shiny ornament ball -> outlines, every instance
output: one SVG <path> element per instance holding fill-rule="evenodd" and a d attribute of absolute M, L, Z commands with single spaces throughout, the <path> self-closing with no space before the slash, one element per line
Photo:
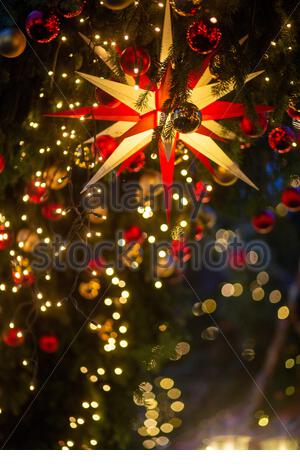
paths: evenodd
<path fill-rule="evenodd" d="M 186 104 L 174 110 L 172 117 L 173 126 L 176 131 L 180 133 L 189 133 L 193 132 L 197 130 L 201 124 L 202 120 L 202 115 L 199 109 L 194 104 L 190 103 L 186 103 Z"/>
<path fill-rule="evenodd" d="M 298 212 L 300 209 L 300 189 L 299 187 L 295 188 L 291 187 L 286 189 L 285 189 L 283 193 L 282 192 L 281 200 L 282 204 L 287 208 L 289 212 Z"/>
<path fill-rule="evenodd" d="M 26 20 L 26 31 L 30 38 L 34 40 L 39 43 L 48 43 L 55 39 L 59 35 L 60 29 L 60 25 L 58 17 L 54 14 L 45 12 L 38 10 L 33 10 L 28 16 Z"/>
<path fill-rule="evenodd" d="M 188 29 L 187 36 L 187 40 L 190 48 L 195 52 L 205 55 L 210 53 L 214 51 L 218 46 L 220 42 L 222 35 L 220 29 L 209 21 L 199 20 L 192 23 Z"/>
<path fill-rule="evenodd" d="M 12 235 L 9 229 L 3 224 L 1 224 L 0 227 L 0 249 L 1 251 L 4 250 L 10 246 L 12 242 Z"/>
<path fill-rule="evenodd" d="M 57 9 L 60 14 L 67 19 L 75 17 L 81 14 L 86 4 L 86 0 L 59 0 L 57 4 Z"/>
<path fill-rule="evenodd" d="M 143 166 L 144 167 L 146 159 L 144 152 L 138 152 L 138 153 L 129 158 L 127 162 L 126 163 L 126 170 L 130 173 L 137 173 L 142 170 Z"/>
<path fill-rule="evenodd" d="M 142 174 L 139 180 L 139 183 L 141 194 L 142 199 L 146 199 L 152 195 L 152 194 L 156 195 L 160 194 L 163 190 L 160 173 L 154 170 L 149 169 L 145 171 L 143 175 Z"/>
<path fill-rule="evenodd" d="M 263 211 L 252 218 L 252 225 L 255 231 L 260 234 L 267 234 L 271 232 L 275 226 L 276 220 L 275 214 L 270 210 L 263 210 Z"/>
<path fill-rule="evenodd" d="M 226 169 L 220 166 L 218 166 L 213 175 L 213 178 L 216 183 L 222 186 L 230 186 L 236 183 L 236 182 L 238 178 L 229 171 Z"/>
<path fill-rule="evenodd" d="M 175 12 L 181 16 L 192 16 L 194 15 L 200 10 L 201 6 L 202 0 L 171 0 L 170 3 L 172 8 Z"/>
<path fill-rule="evenodd" d="M 96 142 L 92 145 L 92 152 L 98 161 L 103 161 L 107 159 L 115 150 L 118 146 L 118 141 L 114 138 L 108 135 L 100 135 L 100 136 L 96 138 Z"/>
<path fill-rule="evenodd" d="M 68 184 L 70 180 L 70 176 L 67 170 L 56 166 L 51 166 L 53 167 L 48 168 L 45 173 L 47 187 L 54 190 L 59 190 L 63 188 Z"/>
<path fill-rule="evenodd" d="M 124 231 L 123 236 L 126 243 L 126 244 L 134 242 L 142 243 L 144 238 L 143 233 L 140 227 L 133 225 Z"/>
<path fill-rule="evenodd" d="M 35 247 L 39 244 L 40 240 L 38 235 L 36 232 L 32 231 L 29 229 L 22 229 L 18 232 L 17 237 L 17 241 L 18 245 L 22 250 L 23 251 L 28 253 L 33 251 Z"/>
<path fill-rule="evenodd" d="M 120 105 L 120 101 L 115 98 L 109 94 L 97 87 L 95 91 L 95 95 L 98 105 L 104 106 L 110 108 L 114 108 Z"/>
<path fill-rule="evenodd" d="M 127 47 L 122 53 L 120 59 L 120 63 L 124 73 L 130 76 L 134 77 L 138 77 L 143 75 L 147 73 L 150 67 L 151 61 L 150 56 L 146 49 L 139 47 Z"/>
<path fill-rule="evenodd" d="M 4 157 L 1 153 L 0 155 L 0 174 L 3 173 L 4 169 L 5 171 L 6 162 Z"/>
<path fill-rule="evenodd" d="M 300 96 L 294 96 L 296 97 L 292 97 L 289 101 L 289 104 L 287 110 L 288 115 L 293 119 L 297 121 L 300 120 Z"/>
<path fill-rule="evenodd" d="M 158 278 L 167 278 L 171 277 L 174 273 L 175 272 L 176 264 L 174 258 L 171 256 L 167 255 L 162 258 L 160 256 L 155 267 L 155 273 Z"/>
<path fill-rule="evenodd" d="M 24 336 L 21 329 L 17 328 L 13 327 L 15 328 L 10 328 L 3 333 L 3 340 L 6 345 L 13 347 L 18 347 L 23 345 L 24 341 Z"/>
<path fill-rule="evenodd" d="M 135 0 L 102 0 L 101 3 L 105 7 L 116 11 L 124 9 L 133 4 L 134 4 Z"/>
<path fill-rule="evenodd" d="M 255 122 L 246 116 L 244 116 L 241 120 L 240 125 L 241 129 L 246 136 L 252 138 L 257 138 L 265 134 L 266 131 L 268 126 L 268 120 L 266 115 L 264 114 L 260 114 Z"/>
<path fill-rule="evenodd" d="M 50 353 L 55 353 L 59 348 L 59 343 L 58 339 L 55 335 L 49 334 L 48 335 L 44 335 L 39 338 L 39 347 L 43 352 Z"/>
<path fill-rule="evenodd" d="M 92 279 L 91 281 L 87 282 L 81 282 L 78 289 L 81 296 L 84 298 L 88 300 L 93 300 L 98 296 L 100 291 L 101 285 L 98 279 Z"/>
<path fill-rule="evenodd" d="M 270 132 L 268 138 L 269 145 L 272 149 L 278 153 L 283 154 L 288 152 L 292 149 L 292 145 L 295 140 L 295 134 L 290 128 L 286 127 L 277 127 Z"/>
<path fill-rule="evenodd" d="M 56 203 L 51 203 L 49 202 L 42 207 L 41 212 L 44 218 L 54 221 L 60 220 L 63 216 L 64 208 L 65 207 L 60 204 Z"/>
<path fill-rule="evenodd" d="M 41 204 L 48 198 L 48 194 L 46 185 L 45 183 L 38 180 L 33 180 L 27 185 L 26 190 L 26 195 L 28 199 L 28 202 L 35 204 Z"/>
<path fill-rule="evenodd" d="M 79 145 L 76 149 L 74 155 L 74 157 L 75 165 L 82 169 L 90 169 L 94 168 L 97 162 L 95 155 L 90 147 L 86 145 L 85 146 L 81 145 Z"/>
<path fill-rule="evenodd" d="M 18 28 L 14 27 L 4 28 L 0 33 L 0 55 L 7 58 L 15 58 L 21 55 L 24 51 L 26 47 L 26 39 L 24 35 Z"/>

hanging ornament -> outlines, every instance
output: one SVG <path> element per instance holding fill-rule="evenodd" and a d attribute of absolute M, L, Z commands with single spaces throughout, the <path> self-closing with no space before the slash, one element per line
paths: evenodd
<path fill-rule="evenodd" d="M 14 327 L 3 332 L 3 340 L 6 345 L 13 347 L 18 347 L 23 345 L 24 341 L 24 336 L 22 330 L 18 328 Z"/>
<path fill-rule="evenodd" d="M 257 233 L 263 234 L 267 234 L 271 232 L 275 226 L 276 220 L 275 214 L 270 210 L 263 210 L 263 211 L 252 218 L 252 225 L 254 229 Z"/>
<path fill-rule="evenodd" d="M 295 134 L 290 128 L 286 127 L 277 127 L 270 132 L 268 139 L 269 145 L 271 149 L 281 154 L 286 153 L 290 151 L 295 140 Z"/>
<path fill-rule="evenodd" d="M 108 210 L 106 207 L 99 206 L 99 207 L 92 208 L 87 212 L 87 216 L 89 221 L 94 224 L 100 224 L 106 221 L 107 220 Z"/>
<path fill-rule="evenodd" d="M 141 193 L 140 195 L 143 200 L 147 200 L 151 195 L 157 196 L 157 195 L 161 194 L 162 190 L 163 190 L 162 186 L 161 177 L 160 173 L 154 170 L 149 169 L 144 172 L 141 176 L 139 180 L 140 191 Z"/>
<path fill-rule="evenodd" d="M 3 223 L 2 224 L 2 220 L 3 218 L 1 216 L 0 233 L 0 249 L 1 251 L 4 250 L 10 246 L 12 242 L 12 235 L 8 227 L 7 222 Z"/>
<path fill-rule="evenodd" d="M 264 114 L 260 114 L 257 119 L 256 121 L 253 121 L 246 116 L 244 116 L 241 120 L 240 125 L 241 129 L 247 137 L 253 138 L 257 138 L 265 134 L 266 131 L 268 126 L 268 120 L 266 115 Z"/>
<path fill-rule="evenodd" d="M 20 248 L 25 252 L 32 252 L 39 243 L 40 241 L 39 237 L 37 233 L 29 229 L 23 228 L 25 229 L 22 229 L 18 232 L 16 241 L 17 241 L 19 248 Z"/>
<path fill-rule="evenodd" d="M 127 244 L 134 242 L 137 242 L 141 244 L 144 240 L 144 236 L 142 231 L 141 228 L 135 225 L 132 226 L 125 230 L 123 235 L 126 243 Z"/>
<path fill-rule="evenodd" d="M 139 47 L 127 47 L 122 53 L 120 59 L 120 63 L 123 70 L 125 74 L 134 77 L 138 77 L 146 74 L 150 67 L 151 61 L 150 56 L 146 49 Z"/>
<path fill-rule="evenodd" d="M 124 9 L 133 4 L 135 0 L 102 0 L 101 4 L 107 8 L 111 9 L 112 10 L 120 10 Z"/>
<path fill-rule="evenodd" d="M 26 39 L 24 35 L 21 30 L 15 27 L 9 27 L 0 31 L 0 55 L 7 58 L 15 58 L 21 55 L 24 51 L 26 47 Z"/>
<path fill-rule="evenodd" d="M 188 29 L 187 36 L 187 40 L 190 48 L 194 51 L 200 54 L 206 55 L 214 51 L 218 46 L 221 40 L 222 34 L 219 28 L 209 21 L 205 20 L 199 20 L 192 23 Z"/>
<path fill-rule="evenodd" d="M 63 205 L 56 203 L 52 203 L 48 202 L 42 207 L 41 212 L 44 218 L 54 221 L 60 220 L 65 214 L 65 209 Z"/>
<path fill-rule="evenodd" d="M 174 110 L 172 117 L 173 127 L 177 132 L 186 134 L 189 133 L 194 132 L 198 129 L 201 124 L 202 120 L 202 115 L 200 111 L 196 106 L 191 103 L 187 103 Z"/>
<path fill-rule="evenodd" d="M 5 169 L 6 163 L 4 156 L 1 153 L 0 155 L 0 174 L 3 173 L 4 169 Z"/>
<path fill-rule="evenodd" d="M 91 148 L 91 147 L 88 146 L 78 145 L 74 153 L 74 157 L 75 165 L 82 169 L 91 169 L 95 167 L 97 162 L 96 159 L 95 155 Z"/>
<path fill-rule="evenodd" d="M 68 19 L 73 18 L 81 14 L 86 4 L 86 0 L 58 0 L 57 7 L 58 12 L 64 17 Z"/>
<path fill-rule="evenodd" d="M 167 278 L 171 277 L 174 273 L 175 271 L 176 265 L 175 261 L 173 257 L 167 253 L 166 252 L 164 256 L 159 256 L 155 269 L 156 276 L 159 278 Z"/>
<path fill-rule="evenodd" d="M 144 166 L 146 161 L 146 157 L 144 153 L 144 152 L 141 152 L 141 151 L 131 157 L 119 168 L 118 173 L 119 174 L 126 170 L 130 173 L 137 173 L 142 170 Z"/>
<path fill-rule="evenodd" d="M 143 254 L 142 245 L 138 242 L 132 242 L 127 246 L 125 247 L 124 251 L 125 252 L 121 254 L 121 259 L 124 266 L 132 269 L 136 269 L 139 267 L 143 260 Z"/>
<path fill-rule="evenodd" d="M 48 43 L 55 39 L 58 35 L 60 31 L 60 26 L 58 17 L 54 14 L 41 11 L 37 10 L 33 10 L 28 16 L 25 23 L 26 31 L 30 38 L 34 40 L 39 43 Z"/>
<path fill-rule="evenodd" d="M 285 189 L 281 197 L 281 201 L 288 210 L 288 211 L 292 212 L 296 212 L 300 210 L 300 188 L 298 187 L 291 187 L 286 189 Z"/>
<path fill-rule="evenodd" d="M 48 194 L 46 184 L 44 181 L 39 178 L 35 178 L 37 179 L 32 180 L 27 186 L 25 191 L 24 200 L 34 204 L 41 204 L 48 198 Z"/>
<path fill-rule="evenodd" d="M 56 336 L 52 334 L 46 334 L 48 335 L 44 335 L 39 338 L 39 347 L 43 352 L 50 353 L 54 353 L 58 350 L 59 346 L 59 342 L 57 336 Z"/>
<path fill-rule="evenodd" d="M 215 170 L 213 176 L 214 181 L 218 184 L 222 186 L 230 186 L 236 183 L 236 182 L 238 178 L 225 168 L 218 166 Z"/>
<path fill-rule="evenodd" d="M 25 288 L 30 286 L 35 283 L 35 278 L 31 268 L 30 266 L 29 259 L 27 258 L 23 258 L 22 256 L 18 256 L 18 258 L 13 261 L 12 264 L 12 275 L 13 281 L 16 286 L 20 286 Z"/>
<path fill-rule="evenodd" d="M 287 110 L 288 115 L 293 119 L 297 121 L 300 120 L 300 96 L 295 96 L 290 99 L 289 104 Z"/>
<path fill-rule="evenodd" d="M 48 169 L 45 171 L 46 183 L 47 187 L 54 190 L 59 190 L 63 188 L 68 184 L 70 180 L 70 176 L 68 170 L 66 169 L 55 166 L 53 166 Z"/>
<path fill-rule="evenodd" d="M 199 224 L 199 225 L 196 226 L 195 232 L 194 239 L 198 241 L 202 239 L 204 235 L 204 226 Z"/>
<path fill-rule="evenodd" d="M 79 285 L 79 292 L 82 297 L 88 300 L 93 300 L 99 295 L 100 289 L 101 288 L 100 281 L 97 279 L 93 279 L 87 282 L 81 282 Z"/>
<path fill-rule="evenodd" d="M 182 266 L 182 264 L 187 262 L 191 257 L 191 250 L 189 246 L 187 244 L 187 240 L 183 237 L 182 236 L 177 239 L 173 239 L 171 243 L 171 254 L 174 260 L 179 263 L 179 266 Z"/>
<path fill-rule="evenodd" d="M 170 0 L 170 4 L 171 4 L 173 10 L 178 14 L 182 16 L 192 16 L 194 15 L 200 10 L 201 6 L 202 0 Z"/>
<path fill-rule="evenodd" d="M 96 138 L 96 142 L 92 144 L 92 151 L 93 155 L 97 158 L 98 161 L 103 161 L 107 159 L 115 150 L 118 146 L 118 141 L 114 138 L 108 135 L 101 135 Z"/>
<path fill-rule="evenodd" d="M 95 94 L 96 100 L 98 104 L 98 105 L 103 106 L 110 108 L 115 108 L 120 105 L 120 101 L 110 95 L 102 90 L 100 88 L 96 87 Z"/>

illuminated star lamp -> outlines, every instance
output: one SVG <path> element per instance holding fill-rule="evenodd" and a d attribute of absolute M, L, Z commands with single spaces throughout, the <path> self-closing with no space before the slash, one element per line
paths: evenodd
<path fill-rule="evenodd" d="M 172 68 L 170 63 L 161 81 L 151 91 L 129 84 L 131 77 L 127 77 L 127 84 L 121 83 L 78 72 L 80 76 L 121 102 L 117 108 L 109 108 L 104 106 L 86 107 L 57 113 L 50 115 L 57 117 L 90 118 L 96 120 L 112 121 L 116 122 L 95 137 L 106 134 L 118 139 L 119 145 L 88 183 L 83 190 L 83 192 L 121 164 L 126 165 L 126 161 L 136 153 L 144 149 L 152 141 L 154 129 L 160 125 L 164 104 L 169 97 L 172 80 Z M 203 164 L 213 172 L 209 160 L 222 167 L 252 187 L 258 189 L 255 185 L 213 140 L 235 139 L 235 134 L 222 126 L 217 120 L 239 117 L 245 115 L 245 106 L 242 104 L 218 100 L 235 89 L 233 80 L 225 91 L 221 91 L 217 98 L 214 92 L 215 83 L 211 84 L 213 78 L 209 70 L 209 58 L 204 61 L 200 70 L 194 72 L 189 81 L 191 92 L 189 100 L 202 112 L 202 123 L 196 131 L 188 134 L 178 133 L 169 141 L 162 138 L 158 141 L 160 163 L 163 183 L 166 195 L 166 210 L 169 221 L 172 198 L 171 188 L 173 181 L 176 143 L 180 140 L 188 147 Z M 167 60 L 173 41 L 170 6 L 167 0 L 164 22 L 160 60 L 162 64 Z M 107 65 L 112 68 L 105 50 L 100 46 L 94 46 L 85 36 L 84 39 Z M 137 108 L 137 103 L 142 93 L 147 91 L 146 109 L 142 112 Z M 256 113 L 264 113 L 272 110 L 271 106 L 256 106 Z M 245 83 L 260 75 L 264 71 L 258 71 L 247 75 Z M 85 143 L 94 143 L 94 137 Z"/>

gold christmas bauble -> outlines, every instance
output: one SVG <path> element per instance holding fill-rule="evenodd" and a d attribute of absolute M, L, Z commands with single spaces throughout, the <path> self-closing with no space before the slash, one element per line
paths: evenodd
<path fill-rule="evenodd" d="M 70 179 L 69 172 L 64 168 L 60 168 L 56 166 L 53 166 L 46 170 L 45 176 L 46 178 L 46 185 L 51 189 L 55 190 L 59 190 L 63 188 L 68 184 Z"/>
<path fill-rule="evenodd" d="M 91 209 L 88 211 L 87 216 L 89 221 L 94 224 L 100 224 L 106 221 L 107 219 L 108 213 L 108 209 L 105 207 L 100 206 Z"/>
<path fill-rule="evenodd" d="M 236 183 L 236 182 L 238 178 L 230 172 L 224 168 L 220 166 L 218 166 L 214 173 L 213 178 L 215 182 L 222 186 L 230 186 Z"/>
<path fill-rule="evenodd" d="M 156 273 L 159 278 L 167 278 L 173 275 L 173 274 L 175 270 L 175 263 L 172 257 L 168 256 L 163 257 L 159 259 L 158 263 L 156 267 Z"/>
<path fill-rule="evenodd" d="M 0 55 L 7 58 L 15 58 L 21 55 L 24 51 L 26 47 L 26 39 L 24 35 L 18 28 L 14 27 L 10 27 L 3 29 L 0 33 Z"/>
<path fill-rule="evenodd" d="M 171 0 L 170 3 L 174 11 L 181 16 L 192 16 L 196 14 L 199 10 L 201 7 L 202 0 Z"/>
<path fill-rule="evenodd" d="M 152 194 L 157 195 L 161 193 L 163 189 L 161 180 L 161 176 L 160 173 L 154 170 L 148 170 L 144 172 L 144 174 L 140 177 L 139 182 L 139 184 L 141 192 L 141 195 L 143 199 L 148 198 Z"/>
<path fill-rule="evenodd" d="M 36 232 L 32 231 L 29 229 L 22 229 L 18 232 L 17 237 L 17 241 L 18 245 L 24 252 L 28 252 L 28 253 L 33 251 L 35 247 L 40 241 L 39 237 Z"/>
<path fill-rule="evenodd" d="M 93 279 L 88 282 L 81 282 L 79 285 L 79 292 L 82 297 L 88 300 L 94 300 L 99 294 L 100 289 L 101 287 L 100 283 L 98 279 Z"/>

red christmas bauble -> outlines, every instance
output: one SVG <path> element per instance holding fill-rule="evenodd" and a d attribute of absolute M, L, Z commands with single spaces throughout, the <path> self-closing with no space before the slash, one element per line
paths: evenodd
<path fill-rule="evenodd" d="M 138 153 L 129 158 L 127 162 L 126 163 L 126 170 L 130 173 L 136 173 L 142 170 L 143 166 L 144 168 L 146 158 L 144 152 L 138 152 Z"/>
<path fill-rule="evenodd" d="M 114 108 L 120 105 L 120 101 L 115 98 L 102 90 L 100 88 L 96 88 L 95 92 L 96 100 L 99 105 L 105 106 L 110 108 Z"/>
<path fill-rule="evenodd" d="M 123 235 L 125 240 L 127 244 L 130 243 L 134 242 L 141 243 L 143 240 L 143 233 L 140 227 L 134 225 L 125 230 Z"/>
<path fill-rule="evenodd" d="M 195 234 L 194 236 L 195 240 L 201 240 L 203 238 L 204 232 L 204 227 L 202 225 L 198 225 L 195 230 Z"/>
<path fill-rule="evenodd" d="M 39 348 L 43 351 L 47 353 L 54 353 L 58 350 L 59 346 L 59 342 L 58 338 L 54 335 L 53 334 L 49 334 L 43 336 L 39 338 Z"/>
<path fill-rule="evenodd" d="M 60 204 L 56 203 L 51 203 L 49 202 L 42 207 L 41 211 L 44 218 L 54 221 L 60 220 L 63 217 L 62 212 L 64 211 L 64 207 Z"/>
<path fill-rule="evenodd" d="M 187 262 L 191 257 L 191 251 L 190 247 L 187 246 L 187 243 L 185 238 L 181 237 L 182 238 L 172 240 L 171 247 L 171 255 L 175 261 L 181 260 L 179 261 Z"/>
<path fill-rule="evenodd" d="M 264 114 L 259 114 L 257 120 L 253 121 L 246 116 L 245 116 L 241 119 L 240 126 L 245 135 L 251 138 L 257 138 L 265 134 L 266 131 L 268 126 L 268 120 L 266 115 Z"/>
<path fill-rule="evenodd" d="M 295 141 L 295 134 L 290 128 L 286 127 L 277 127 L 270 132 L 268 138 L 269 145 L 271 149 L 281 154 L 289 152 L 291 150 L 293 142 Z"/>
<path fill-rule="evenodd" d="M 262 234 L 266 234 L 272 231 L 274 227 L 276 222 L 276 218 L 274 214 L 271 210 L 265 210 L 260 213 L 252 218 L 252 225 L 256 232 Z"/>
<path fill-rule="evenodd" d="M 75 17 L 81 14 L 86 4 L 86 0 L 59 0 L 57 6 L 58 12 L 64 17 L 68 19 L 71 18 Z"/>
<path fill-rule="evenodd" d="M 192 23 L 188 29 L 187 36 L 187 40 L 190 48 L 197 53 L 205 55 L 210 53 L 214 51 L 218 46 L 221 40 L 222 34 L 219 28 L 215 25 L 209 21 L 205 20 L 199 20 Z"/>
<path fill-rule="evenodd" d="M 0 174 L 4 171 L 6 164 L 4 156 L 1 153 L 0 155 Z"/>
<path fill-rule="evenodd" d="M 10 328 L 7 330 L 3 332 L 3 340 L 6 345 L 13 347 L 17 347 L 21 346 L 24 342 L 24 336 L 21 330 L 22 329 L 17 328 L 13 327 L 15 328 Z"/>
<path fill-rule="evenodd" d="M 127 47 L 122 53 L 120 59 L 120 63 L 124 73 L 133 77 L 137 77 L 146 74 L 150 67 L 151 61 L 149 53 L 144 48 L 140 47 Z"/>
<path fill-rule="evenodd" d="M 28 16 L 25 23 L 26 31 L 30 38 L 34 40 L 39 43 L 48 43 L 55 39 L 58 35 L 60 31 L 60 26 L 58 17 L 54 14 L 45 12 L 38 10 L 33 10 Z"/>
<path fill-rule="evenodd" d="M 32 271 L 30 271 L 26 272 L 26 269 L 24 274 L 24 272 L 20 273 L 17 271 L 13 271 L 12 274 L 13 281 L 16 286 L 22 285 L 21 286 L 24 288 L 29 287 L 35 283 L 35 277 Z"/>
<path fill-rule="evenodd" d="M 107 266 L 108 263 L 104 257 L 98 257 L 100 258 L 95 258 L 90 260 L 87 266 L 87 268 L 91 271 L 95 271 L 98 273 L 96 274 L 101 274 Z"/>
<path fill-rule="evenodd" d="M 32 180 L 27 186 L 26 190 L 26 194 L 29 198 L 28 201 L 35 204 L 40 204 L 44 202 L 47 199 L 48 195 L 46 186 L 42 182 Z"/>
<path fill-rule="evenodd" d="M 97 142 L 92 145 L 92 150 L 94 155 L 97 154 L 100 161 L 105 160 L 111 155 L 118 146 L 118 141 L 114 138 L 108 135 L 102 135 L 98 137 L 97 137 L 96 141 Z"/>
<path fill-rule="evenodd" d="M 288 210 L 288 211 L 292 212 L 296 212 L 300 210 L 300 189 L 299 187 L 295 188 L 290 187 L 290 188 L 285 189 L 281 197 L 281 201 Z"/>

